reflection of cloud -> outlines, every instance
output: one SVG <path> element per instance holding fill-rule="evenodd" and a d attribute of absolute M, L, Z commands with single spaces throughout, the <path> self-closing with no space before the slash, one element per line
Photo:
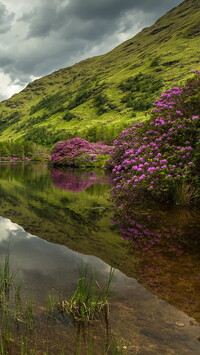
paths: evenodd
<path fill-rule="evenodd" d="M 0 240 L 0 261 L 2 261 L 6 252 L 9 251 L 11 265 L 13 270 L 20 270 L 20 277 L 27 288 L 43 294 L 45 298 L 48 291 L 53 288 L 63 289 L 67 284 L 69 289 L 74 288 L 77 281 L 77 272 L 81 264 L 88 265 L 89 270 L 95 270 L 101 279 L 104 279 L 110 270 L 110 266 L 95 256 L 85 255 L 73 251 L 64 246 L 48 242 L 26 232 L 23 228 L 7 219 L 0 217 L 0 233 L 5 237 Z M 122 275 L 123 275 L 120 271 L 116 271 L 115 276 L 115 283 L 117 284 L 121 283 Z"/>
<path fill-rule="evenodd" d="M 9 241 L 12 236 L 18 231 L 24 231 L 23 228 L 14 223 L 13 223 L 8 219 L 6 219 L 2 217 L 0 217 L 0 242 L 5 241 Z"/>
<path fill-rule="evenodd" d="M 9 244 L 10 260 L 13 270 L 20 269 L 20 279 L 22 279 L 22 285 L 28 293 L 30 292 L 37 304 L 45 303 L 48 295 L 51 290 L 58 290 L 61 297 L 66 298 L 70 297 L 74 291 L 78 276 L 76 271 L 81 264 L 86 264 L 91 268 L 96 271 L 100 278 L 100 285 L 102 280 L 104 281 L 110 270 L 110 266 L 95 256 L 84 255 L 73 251 L 63 246 L 51 243 L 26 233 L 24 229 L 8 220 L 0 217 L 1 232 L 4 234 L 3 226 L 10 233 L 12 242 Z M 150 334 L 150 340 L 154 339 L 154 330 L 157 340 L 158 336 L 158 323 L 161 330 L 161 336 L 159 333 L 159 342 L 167 335 L 171 346 L 180 343 L 183 347 L 183 339 L 186 339 L 186 345 L 189 340 L 194 348 L 194 353 L 197 353 L 193 338 L 199 336 L 199 328 L 189 326 L 190 319 L 187 316 L 165 302 L 161 301 L 154 295 L 138 284 L 135 279 L 127 277 L 116 269 L 111 287 L 112 315 L 112 323 L 120 326 L 124 324 L 124 331 L 132 337 L 133 335 L 133 323 L 137 332 L 142 329 L 144 333 Z M 178 321 L 189 325 L 181 329 L 174 324 Z M 0 240 L 0 256 L 5 253 L 3 246 L 4 242 Z M 179 348 L 176 353 L 181 353 Z"/>
<path fill-rule="evenodd" d="M 24 238 L 22 239 L 29 239 L 35 237 L 35 236 L 28 234 L 30 233 L 25 232 L 23 228 L 15 223 L 13 223 L 8 219 L 6 219 L 0 216 L 0 243 L 4 241 L 6 241 L 10 242 L 15 239 L 16 235 L 18 239 Z"/>

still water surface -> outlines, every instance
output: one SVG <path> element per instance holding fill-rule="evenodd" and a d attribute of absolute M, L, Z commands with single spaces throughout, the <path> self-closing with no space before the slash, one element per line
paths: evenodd
<path fill-rule="evenodd" d="M 72 170 L 60 171 L 50 168 L 44 164 L 11 164 L 1 163 L 0 168 L 0 251 L 2 259 L 9 247 L 10 259 L 13 270 L 18 269 L 25 293 L 34 295 L 38 314 L 42 315 L 47 296 L 53 289 L 67 299 L 73 292 L 77 279 L 77 268 L 82 263 L 89 265 L 92 269 L 99 270 L 99 276 L 103 281 L 112 266 L 116 267 L 112 287 L 109 327 L 116 336 L 124 338 L 130 354 L 198 354 L 200 350 L 200 343 L 198 339 L 200 335 L 199 319 L 200 307 L 199 292 L 200 288 L 199 241 L 199 212 L 178 208 L 135 208 L 129 204 L 125 204 L 119 208 L 115 208 L 112 204 L 109 192 L 110 188 L 110 179 L 101 171 L 82 171 Z M 64 343 L 65 354 L 73 354 L 74 340 L 76 331 L 72 323 L 62 324 L 61 320 L 57 320 L 56 324 L 52 324 L 48 334 L 54 333 L 54 342 Z M 94 338 L 97 344 L 107 335 L 103 330 L 104 325 L 100 324 L 94 330 Z M 93 354 L 102 354 L 102 348 L 97 346 Z M 50 354 L 56 353 L 49 339 Z"/>

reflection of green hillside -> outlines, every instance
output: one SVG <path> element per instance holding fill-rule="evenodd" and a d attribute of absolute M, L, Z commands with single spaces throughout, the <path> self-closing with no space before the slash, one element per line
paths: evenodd
<path fill-rule="evenodd" d="M 109 201 L 109 186 L 105 184 L 94 184 L 90 186 L 85 190 L 78 193 L 73 193 L 54 186 L 51 180 L 50 171 L 44 164 L 31 164 L 25 165 L 19 164 L 13 167 L 12 165 L 0 165 L 0 215 L 8 218 L 22 226 L 27 231 L 52 242 L 59 243 L 79 252 L 94 255 L 117 267 L 122 264 L 127 268 L 127 273 L 129 268 L 128 264 L 133 262 L 127 255 L 127 250 L 126 243 L 119 238 L 117 229 L 110 223 L 111 213 L 111 205 Z M 97 172 L 97 181 L 100 181 L 101 177 Z"/>

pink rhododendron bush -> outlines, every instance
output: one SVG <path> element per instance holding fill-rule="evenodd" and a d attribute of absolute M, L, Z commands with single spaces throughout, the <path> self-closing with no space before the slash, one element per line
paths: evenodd
<path fill-rule="evenodd" d="M 110 158 L 110 155 L 113 149 L 113 147 L 108 146 L 102 143 L 91 143 L 81 138 L 74 138 L 57 144 L 54 148 L 51 155 L 51 161 L 53 165 L 58 166 L 84 167 L 98 167 L 104 166 L 105 162 Z"/>
<path fill-rule="evenodd" d="M 193 77 L 187 81 L 184 87 L 174 87 L 166 91 L 154 104 L 150 119 L 144 122 L 139 122 L 122 132 L 120 136 L 115 140 L 114 144 L 115 148 L 112 157 L 114 189 L 115 193 L 119 197 L 127 194 L 133 198 L 148 196 L 161 200 L 172 201 L 182 204 L 188 204 L 199 199 L 200 147 L 200 74 L 198 70 Z"/>

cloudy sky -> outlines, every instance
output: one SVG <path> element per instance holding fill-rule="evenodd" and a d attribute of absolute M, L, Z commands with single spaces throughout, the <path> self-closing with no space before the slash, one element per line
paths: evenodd
<path fill-rule="evenodd" d="M 183 0 L 69 0 L 0 0 L 0 100 L 9 97 L 23 89 L 28 83 L 36 78 L 43 76 L 61 68 L 68 66 L 83 59 L 96 55 L 105 53 L 124 41 L 132 37 L 143 28 L 152 25 L 159 17 L 172 8 L 180 4 Z"/>

